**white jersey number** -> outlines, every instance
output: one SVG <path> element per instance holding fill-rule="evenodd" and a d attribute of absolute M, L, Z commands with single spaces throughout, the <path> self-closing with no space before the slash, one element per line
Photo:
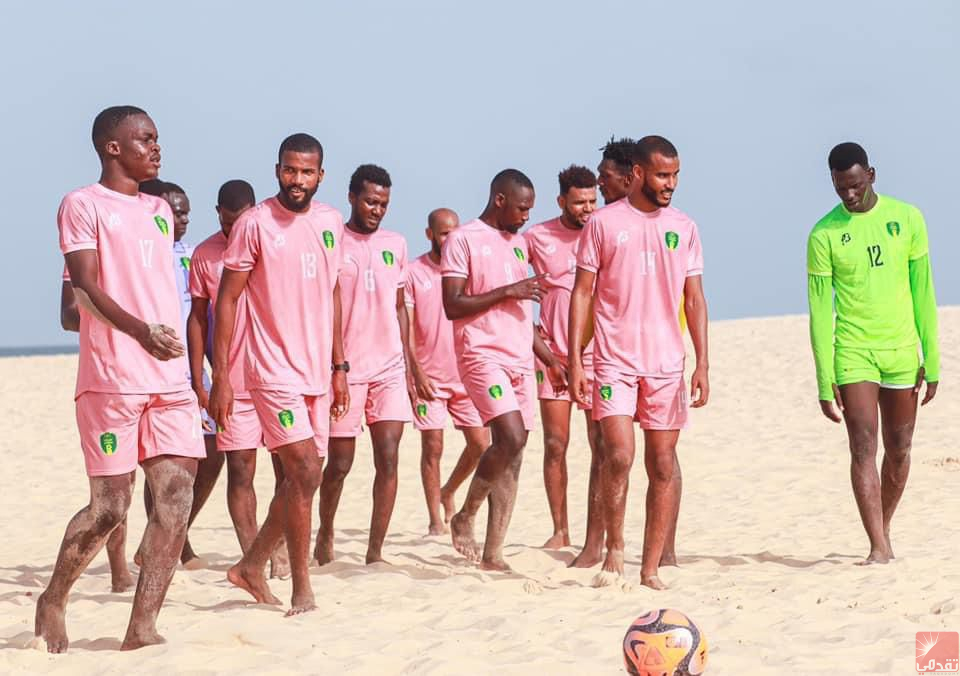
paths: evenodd
<path fill-rule="evenodd" d="M 141 239 L 139 242 L 143 267 L 148 268 L 152 268 L 152 258 L 154 245 L 154 241 Z"/>
<path fill-rule="evenodd" d="M 317 277 L 317 255 L 314 253 L 301 253 L 301 265 L 303 277 L 307 279 L 312 279 Z"/>
<path fill-rule="evenodd" d="M 364 285 L 365 289 L 369 292 L 375 291 L 375 283 L 374 272 L 371 268 L 364 271 Z"/>

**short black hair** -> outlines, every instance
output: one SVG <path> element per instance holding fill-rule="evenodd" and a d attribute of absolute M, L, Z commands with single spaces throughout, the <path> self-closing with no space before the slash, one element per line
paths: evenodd
<path fill-rule="evenodd" d="M 322 168 L 323 160 L 323 149 L 321 143 L 314 137 L 305 133 L 295 133 L 284 139 L 280 146 L 278 153 L 278 163 L 282 161 L 283 152 L 289 152 L 308 153 L 317 152 L 319 156 L 319 164 Z"/>
<path fill-rule="evenodd" d="M 492 179 L 490 187 L 491 196 L 497 193 L 505 193 L 508 188 L 521 187 L 533 190 L 534 186 L 531 180 L 522 172 L 515 169 L 509 168 L 501 171 Z"/>
<path fill-rule="evenodd" d="M 182 194 L 186 197 L 186 192 L 182 187 L 175 183 L 171 182 L 165 182 L 165 186 L 166 188 L 165 192 L 169 194 L 174 193 Z"/>
<path fill-rule="evenodd" d="M 659 154 L 668 158 L 674 158 L 678 156 L 678 152 L 675 146 L 668 140 L 662 136 L 654 135 L 650 135 L 642 138 L 634 144 L 633 161 L 636 164 L 647 165 L 654 154 Z"/>
<path fill-rule="evenodd" d="M 571 188 L 585 189 L 597 187 L 597 178 L 593 171 L 584 166 L 578 165 L 571 165 L 558 174 L 560 194 L 565 196 Z"/>
<path fill-rule="evenodd" d="M 225 182 L 218 191 L 217 206 L 233 211 L 237 211 L 243 207 L 255 205 L 256 201 L 253 187 L 247 181 L 240 179 L 233 179 Z"/>
<path fill-rule="evenodd" d="M 357 195 L 363 191 L 365 182 L 388 188 L 392 186 L 390 175 L 384 168 L 374 164 L 361 164 L 353 173 L 349 182 L 349 193 Z"/>
<path fill-rule="evenodd" d="M 869 168 L 869 162 L 867 154 L 864 148 L 855 142 L 844 142 L 835 146 L 831 151 L 828 158 L 828 164 L 831 171 L 846 171 L 859 164 L 865 169 Z"/>
<path fill-rule="evenodd" d="M 631 172 L 633 163 L 634 147 L 637 143 L 633 138 L 625 137 L 616 140 L 612 135 L 610 141 L 601 149 L 602 153 L 602 160 L 607 160 L 614 164 L 622 174 L 627 174 Z"/>
<path fill-rule="evenodd" d="M 123 105 L 109 107 L 101 111 L 95 118 L 92 129 L 92 141 L 97 153 L 101 155 L 103 144 L 109 140 L 116 130 L 127 118 L 139 115 L 148 115 L 144 110 L 135 106 Z"/>
<path fill-rule="evenodd" d="M 168 192 L 170 192 L 168 183 L 159 179 L 150 179 L 140 183 L 138 187 L 140 193 L 142 193 L 154 196 L 159 197 Z"/>

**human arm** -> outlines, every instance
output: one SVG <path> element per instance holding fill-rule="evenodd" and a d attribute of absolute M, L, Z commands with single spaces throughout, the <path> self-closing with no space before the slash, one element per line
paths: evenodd
<path fill-rule="evenodd" d="M 708 331 L 708 317 L 706 301 L 703 290 L 702 275 L 691 275 L 686 278 L 684 286 L 683 301 L 683 307 L 687 320 L 687 324 L 694 350 L 696 362 L 695 368 L 691 377 L 690 394 L 692 400 L 691 407 L 696 408 L 705 406 L 708 402 L 710 389 L 709 384 Z"/>
<path fill-rule="evenodd" d="M 815 366 L 819 405 L 824 416 L 837 424 L 842 421 L 843 404 L 836 382 L 834 367 L 834 308 L 833 271 L 829 238 L 815 228 L 808 239 L 807 256 L 809 323 L 809 331 Z"/>
<path fill-rule="evenodd" d="M 584 406 L 589 395 L 586 390 L 587 382 L 583 367 L 582 354 L 588 339 L 588 330 L 592 338 L 592 297 L 596 275 L 593 271 L 578 267 L 575 278 L 574 287 L 571 293 L 568 326 L 568 353 L 567 358 L 569 391 L 576 402 Z"/>
<path fill-rule="evenodd" d="M 547 370 L 547 376 L 554 390 L 554 393 L 558 395 L 567 390 L 568 385 L 566 364 L 564 364 L 564 359 L 555 355 L 546 343 L 537 327 L 534 327 L 533 336 L 533 349 L 536 356 L 544 365 Z"/>
<path fill-rule="evenodd" d="M 417 400 L 432 401 L 436 398 L 437 388 L 424 372 L 417 357 L 413 332 L 408 329 L 406 348 L 407 352 L 408 376 L 408 393 L 413 403 Z M 415 306 L 407 303 L 406 308 L 409 328 L 415 326 Z M 409 297 L 404 296 L 408 302 Z"/>
<path fill-rule="evenodd" d="M 209 307 L 209 299 L 192 295 L 190 313 L 187 320 L 187 345 L 192 387 L 197 396 L 201 408 L 207 410 L 209 404 L 207 391 L 203 384 L 205 348 L 207 341 L 209 329 L 208 315 Z"/>
<path fill-rule="evenodd" d="M 918 395 L 924 379 L 927 383 L 926 392 L 920 405 L 928 404 L 936 394 L 939 379 L 940 359 L 938 341 L 938 324 L 936 300 L 932 275 L 932 269 L 928 254 L 909 262 L 909 274 L 915 324 L 920 338 L 924 361 L 918 377 L 915 391 Z"/>
<path fill-rule="evenodd" d="M 339 420 L 349 412 L 350 400 L 346 372 L 339 370 L 333 370 L 331 380 L 332 399 L 331 408 L 331 415 L 334 420 Z M 332 329 L 333 333 L 332 358 L 333 364 L 342 364 L 345 360 L 345 354 L 343 340 L 342 303 L 340 284 L 338 279 L 333 292 L 333 318 Z"/>
<path fill-rule="evenodd" d="M 226 422 L 232 414 L 234 393 L 229 378 L 229 348 L 233 340 L 238 300 L 246 285 L 250 270 L 235 270 L 224 268 L 216 296 L 217 300 L 215 307 L 214 324 L 212 385 L 209 397 L 207 411 L 221 429 L 226 429 Z M 202 342 L 198 346 L 202 354 Z"/>
<path fill-rule="evenodd" d="M 545 275 L 535 275 L 514 283 L 499 287 L 487 292 L 476 295 L 470 295 L 465 292 L 467 278 L 444 276 L 442 282 L 443 305 L 446 316 L 451 320 L 462 319 L 479 314 L 506 300 L 533 300 L 537 302 L 541 301 L 544 293 L 540 281 Z"/>
<path fill-rule="evenodd" d="M 79 325 L 80 319 L 78 306 L 71 281 L 65 279 L 62 283 L 60 305 L 60 319 L 62 328 L 67 331 L 79 332 Z"/>

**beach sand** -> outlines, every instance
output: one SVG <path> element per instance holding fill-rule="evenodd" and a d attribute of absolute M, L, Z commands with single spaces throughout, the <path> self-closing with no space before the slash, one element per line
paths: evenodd
<path fill-rule="evenodd" d="M 105 554 L 100 554 L 74 587 L 67 613 L 70 652 L 55 656 L 30 648 L 36 598 L 47 584 L 66 522 L 86 501 L 88 489 L 77 439 L 72 401 L 76 356 L 0 358 L 0 451 L 4 460 L 0 490 L 0 673 L 124 674 L 305 673 L 432 674 L 472 673 L 527 674 L 538 667 L 551 674 L 612 674 L 622 671 L 621 640 L 631 620 L 649 608 L 672 607 L 691 615 L 710 640 L 709 674 L 914 674 L 915 632 L 960 631 L 960 525 L 960 401 L 954 379 L 960 348 L 960 307 L 941 310 L 941 346 L 945 382 L 934 404 L 922 411 L 915 438 L 911 478 L 892 528 L 897 560 L 888 566 L 855 567 L 868 548 L 849 485 L 845 432 L 819 414 L 805 316 L 715 322 L 711 324 L 711 405 L 695 413 L 679 448 L 685 484 L 677 546 L 681 567 L 661 570 L 670 591 L 654 592 L 638 585 L 645 482 L 642 461 L 634 466 L 626 528 L 628 589 L 589 587 L 593 572 L 565 568 L 576 549 L 548 552 L 538 548 L 551 533 L 542 480 L 541 432 L 531 433 L 505 555 L 514 574 L 487 574 L 464 562 L 445 537 L 425 538 L 427 519 L 418 472 L 419 434 L 408 428 L 401 447 L 400 491 L 384 555 L 395 565 L 363 566 L 373 471 L 368 437 L 362 437 L 338 515 L 335 564 L 311 570 L 320 611 L 286 620 L 279 609 L 260 607 L 224 579 L 240 551 L 225 507 L 225 473 L 192 530 L 193 547 L 211 563 L 206 570 L 176 572 L 158 626 L 170 643 L 130 653 L 117 652 L 128 621 L 132 592 L 112 594 Z M 589 455 L 581 415 L 577 414 L 568 455 L 572 541 L 582 543 Z M 129 559 L 144 527 L 141 472 L 130 517 Z M 264 451 L 257 480 L 262 515 L 272 491 L 272 474 Z M 443 468 L 446 476 L 462 446 L 457 434 L 449 431 Z M 273 580 L 273 592 L 289 603 L 290 582 Z"/>

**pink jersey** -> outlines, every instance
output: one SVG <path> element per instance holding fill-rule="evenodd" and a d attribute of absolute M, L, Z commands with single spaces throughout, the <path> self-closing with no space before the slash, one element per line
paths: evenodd
<path fill-rule="evenodd" d="M 528 254 L 527 243 L 523 236 L 501 231 L 476 218 L 452 231 L 443 245 L 441 265 L 442 277 L 458 277 L 467 279 L 465 292 L 470 295 L 479 295 L 524 279 L 528 276 Z M 510 300 L 500 302 L 482 313 L 453 321 L 459 370 L 461 374 L 479 365 L 493 364 L 519 372 L 533 372 L 533 326 L 531 316 L 531 300 Z"/>
<path fill-rule="evenodd" d="M 403 351 L 397 313 L 397 290 L 404 287 L 407 264 L 407 247 L 405 238 L 398 233 L 380 229 L 370 234 L 360 234 L 345 228 L 340 275 L 345 355 L 350 364 L 349 383 L 366 383 L 378 381 L 399 370 L 404 371 Z"/>
<path fill-rule="evenodd" d="M 542 281 L 546 289 L 546 293 L 541 304 L 539 322 L 547 344 L 553 352 L 566 358 L 568 351 L 568 328 L 570 301 L 574 284 L 582 230 L 569 228 L 563 225 L 559 217 L 533 226 L 523 234 L 529 245 L 530 262 L 536 274 L 546 274 Z M 592 341 L 584 351 L 584 363 L 588 368 L 592 363 Z"/>
<path fill-rule="evenodd" d="M 445 317 L 442 301 L 441 267 L 431 259 L 428 252 L 413 260 L 408 269 L 405 290 L 405 302 L 413 311 L 413 324 L 410 329 L 416 357 L 425 374 L 438 387 L 460 385 L 460 380 L 454 348 L 454 336 L 453 323 Z"/>
<path fill-rule="evenodd" d="M 224 266 L 233 271 L 250 271 L 245 292 L 247 303 L 247 320 L 244 379 L 247 390 L 265 389 L 317 396 L 327 394 L 331 378 L 333 295 L 342 253 L 343 223 L 340 212 L 329 206 L 314 201 L 306 214 L 287 211 L 274 196 L 243 213 L 234 225 L 224 256 Z"/>
<path fill-rule="evenodd" d="M 131 196 L 112 191 L 98 183 L 70 192 L 62 201 L 58 215 L 61 251 L 65 254 L 82 250 L 96 250 L 99 261 L 99 287 L 127 312 L 147 323 L 161 323 L 179 332 L 181 326 L 180 305 L 173 269 L 173 215 L 165 200 L 144 194 Z M 160 394 L 188 390 L 186 356 L 163 362 L 155 359 L 133 338 L 91 316 L 80 307 L 80 346 L 76 397 L 88 391 L 106 393 L 139 394 Z"/>
<path fill-rule="evenodd" d="M 211 310 L 215 310 L 216 300 L 224 265 L 224 256 L 227 248 L 228 240 L 221 230 L 195 247 L 190 266 L 189 291 L 191 297 L 209 300 Z M 235 326 L 231 344 L 228 351 L 229 379 L 236 398 L 249 398 L 244 378 L 245 363 L 244 344 L 248 321 L 246 302 L 246 291 L 240 294 L 237 304 Z M 208 332 L 213 333 L 213 323 L 208 326 Z"/>
<path fill-rule="evenodd" d="M 577 266 L 596 273 L 594 314 L 595 328 L 594 364 L 598 373 L 604 368 L 611 368 L 624 375 L 659 377 L 683 372 L 685 352 L 678 316 L 680 299 L 687 276 L 703 275 L 703 256 L 696 225 L 687 215 L 670 206 L 648 213 L 637 210 L 625 199 L 595 211 L 584 231 Z"/>

